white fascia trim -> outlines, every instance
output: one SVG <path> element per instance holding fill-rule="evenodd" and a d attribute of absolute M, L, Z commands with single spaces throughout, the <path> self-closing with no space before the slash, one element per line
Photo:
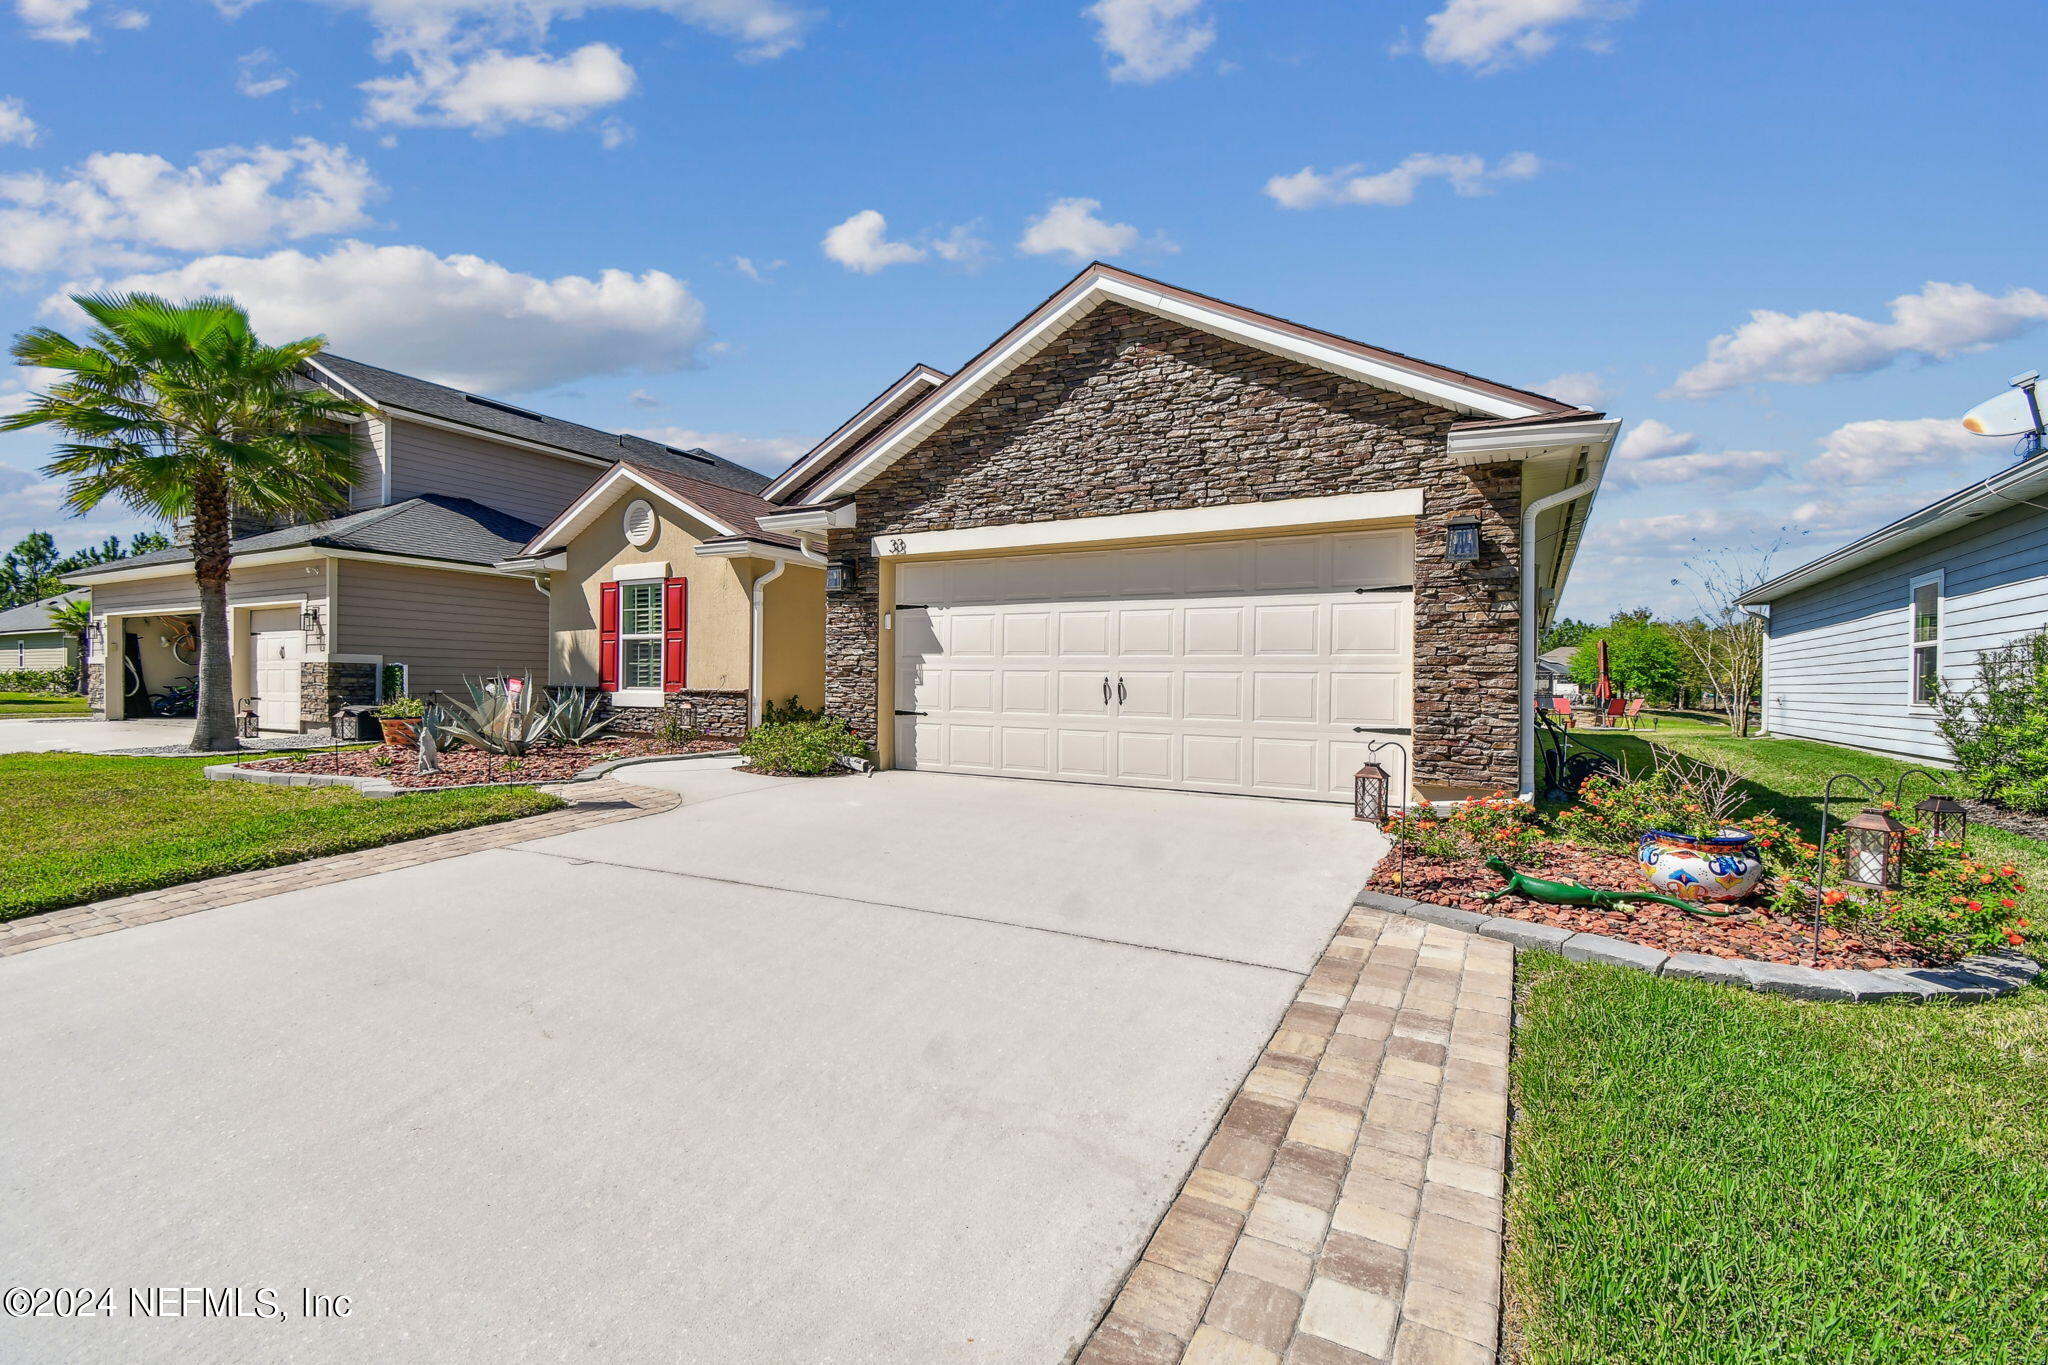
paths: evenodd
<path fill-rule="evenodd" d="M 1494 428 L 1451 432 L 1447 439 L 1447 450 L 1455 462 L 1469 464 L 1523 461 L 1590 444 L 1610 445 L 1621 424 L 1620 419 L 1588 419 L 1581 421 L 1549 423 L 1519 428 Z"/>
<path fill-rule="evenodd" d="M 89 577 L 65 577 L 60 580 L 68 585 L 90 588 L 98 584 L 142 581 L 177 576 L 189 578 L 193 575 L 193 561 L 185 561 L 94 574 Z M 257 566 L 314 561 L 338 552 L 296 547 L 290 549 L 235 556 L 232 561 L 232 566 Z"/>
<path fill-rule="evenodd" d="M 881 414 L 888 411 L 907 392 L 914 388 L 935 388 L 946 381 L 946 375 L 921 364 L 887 389 L 764 488 L 761 495 L 765 500 L 772 501 L 789 486 L 799 481 L 805 472 L 831 460 L 853 443 L 873 430 Z"/>
<path fill-rule="evenodd" d="M 1534 415 L 1544 409 L 1359 355 L 1215 309 L 1101 276 L 1089 276 L 1078 282 L 1072 296 L 1006 345 L 946 381 L 944 399 L 877 441 L 872 449 L 808 496 L 819 502 L 854 491 L 1094 309 L 1097 304 L 1112 299 L 1310 365 L 1476 416 L 1507 419 Z"/>
<path fill-rule="evenodd" d="M 664 580 L 669 577 L 670 562 L 665 560 L 614 565 L 612 576 L 614 582 L 637 581 L 656 579 Z"/>
<path fill-rule="evenodd" d="M 622 481 L 629 482 L 649 495 L 699 521 L 723 535 L 740 535 L 740 531 L 670 490 L 641 475 L 627 463 L 615 465 L 541 531 L 529 544 L 542 545 L 574 539 L 617 498 L 617 486 Z"/>
<path fill-rule="evenodd" d="M 496 562 L 493 567 L 499 572 L 516 575 L 528 575 L 539 572 L 554 572 L 567 570 L 567 552 L 558 552 L 544 556 L 528 556 L 507 558 Z"/>
<path fill-rule="evenodd" d="M 1188 538 L 1248 531 L 1283 530 L 1418 517 L 1424 508 L 1420 488 L 1187 509 L 1179 509 L 874 537 L 873 552 L 878 558 L 993 552 L 1163 538 Z"/>
<path fill-rule="evenodd" d="M 747 540 L 720 544 L 701 544 L 693 550 L 696 555 L 708 558 L 756 558 L 801 566 L 822 567 L 825 562 L 824 556 L 795 548 L 770 544 L 766 542 Z"/>
<path fill-rule="evenodd" d="M 765 530 L 783 531 L 822 530 L 834 528 L 850 528 L 857 524 L 857 504 L 850 502 L 835 508 L 811 508 L 798 511 L 765 514 L 756 518 L 757 523 Z"/>
<path fill-rule="evenodd" d="M 386 404 L 382 410 L 391 417 L 474 437 L 483 440 L 507 444 L 582 465 L 610 468 L 616 462 L 597 457 L 570 451 L 559 447 Z M 621 459 L 625 455 L 621 447 Z"/>

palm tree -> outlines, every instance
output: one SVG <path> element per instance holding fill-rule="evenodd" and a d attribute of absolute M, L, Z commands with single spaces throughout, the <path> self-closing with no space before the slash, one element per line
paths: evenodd
<path fill-rule="evenodd" d="M 43 472 L 68 481 L 67 504 L 82 514 L 112 496 L 143 515 L 188 524 L 200 609 L 199 705 L 191 748 L 205 752 L 238 748 L 229 661 L 227 590 L 232 558 L 232 528 L 238 511 L 268 518 L 316 516 L 343 506 L 356 457 L 356 438 L 347 423 L 364 408 L 302 379 L 302 366 L 326 344 L 318 337 L 273 347 L 259 342 L 243 309 L 230 298 L 207 298 L 178 303 L 139 293 L 74 296 L 73 301 L 96 326 L 84 344 L 46 327 L 22 333 L 11 350 L 19 363 L 57 371 L 62 377 L 21 412 L 0 421 L 0 431 L 46 425 L 70 437 Z"/>
<path fill-rule="evenodd" d="M 88 655 L 92 617 L 89 598 L 80 597 L 46 608 L 46 615 L 54 627 L 75 639 L 78 645 L 78 654 L 76 690 L 81 693 L 87 692 L 87 680 L 90 661 Z"/>

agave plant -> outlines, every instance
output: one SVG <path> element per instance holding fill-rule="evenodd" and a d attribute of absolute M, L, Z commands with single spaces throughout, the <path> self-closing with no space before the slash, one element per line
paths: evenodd
<path fill-rule="evenodd" d="M 615 717 L 605 713 L 603 694 L 572 688 L 555 698 L 546 713 L 547 733 L 553 742 L 572 747 L 582 746 L 602 737 L 614 723 Z"/>
<path fill-rule="evenodd" d="M 467 683 L 472 699 L 467 703 L 450 698 L 442 701 L 439 731 L 442 737 L 474 746 L 485 753 L 518 757 L 552 739 L 549 725 L 553 707 L 526 707 L 522 701 L 532 688 L 516 693 L 504 686 L 478 682 Z"/>

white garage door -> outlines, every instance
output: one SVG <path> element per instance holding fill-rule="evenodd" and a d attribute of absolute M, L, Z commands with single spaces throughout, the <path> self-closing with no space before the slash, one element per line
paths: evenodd
<path fill-rule="evenodd" d="M 1407 531 L 1375 531 L 1130 549 L 903 563 L 896 568 L 896 763 L 919 769 L 1345 801 L 1369 740 L 1407 733 L 1412 689 L 1412 537 Z"/>

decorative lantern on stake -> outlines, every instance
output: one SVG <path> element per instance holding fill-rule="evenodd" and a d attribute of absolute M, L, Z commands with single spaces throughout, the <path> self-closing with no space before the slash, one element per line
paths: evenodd
<path fill-rule="evenodd" d="M 1907 828 L 1883 810 L 1872 807 L 1865 809 L 1843 826 L 1844 882 L 1870 890 L 1897 890 L 1903 885 L 1903 854 Z"/>
<path fill-rule="evenodd" d="M 1968 814 L 1962 804 L 1946 793 L 1937 792 L 1917 803 L 1915 810 L 1922 819 L 1926 837 L 1930 846 L 1952 841 L 1962 848 L 1966 845 Z"/>
<path fill-rule="evenodd" d="M 1357 772 L 1354 779 L 1354 816 L 1355 820 L 1383 823 L 1388 812 L 1389 772 L 1376 762 L 1368 761 Z"/>

